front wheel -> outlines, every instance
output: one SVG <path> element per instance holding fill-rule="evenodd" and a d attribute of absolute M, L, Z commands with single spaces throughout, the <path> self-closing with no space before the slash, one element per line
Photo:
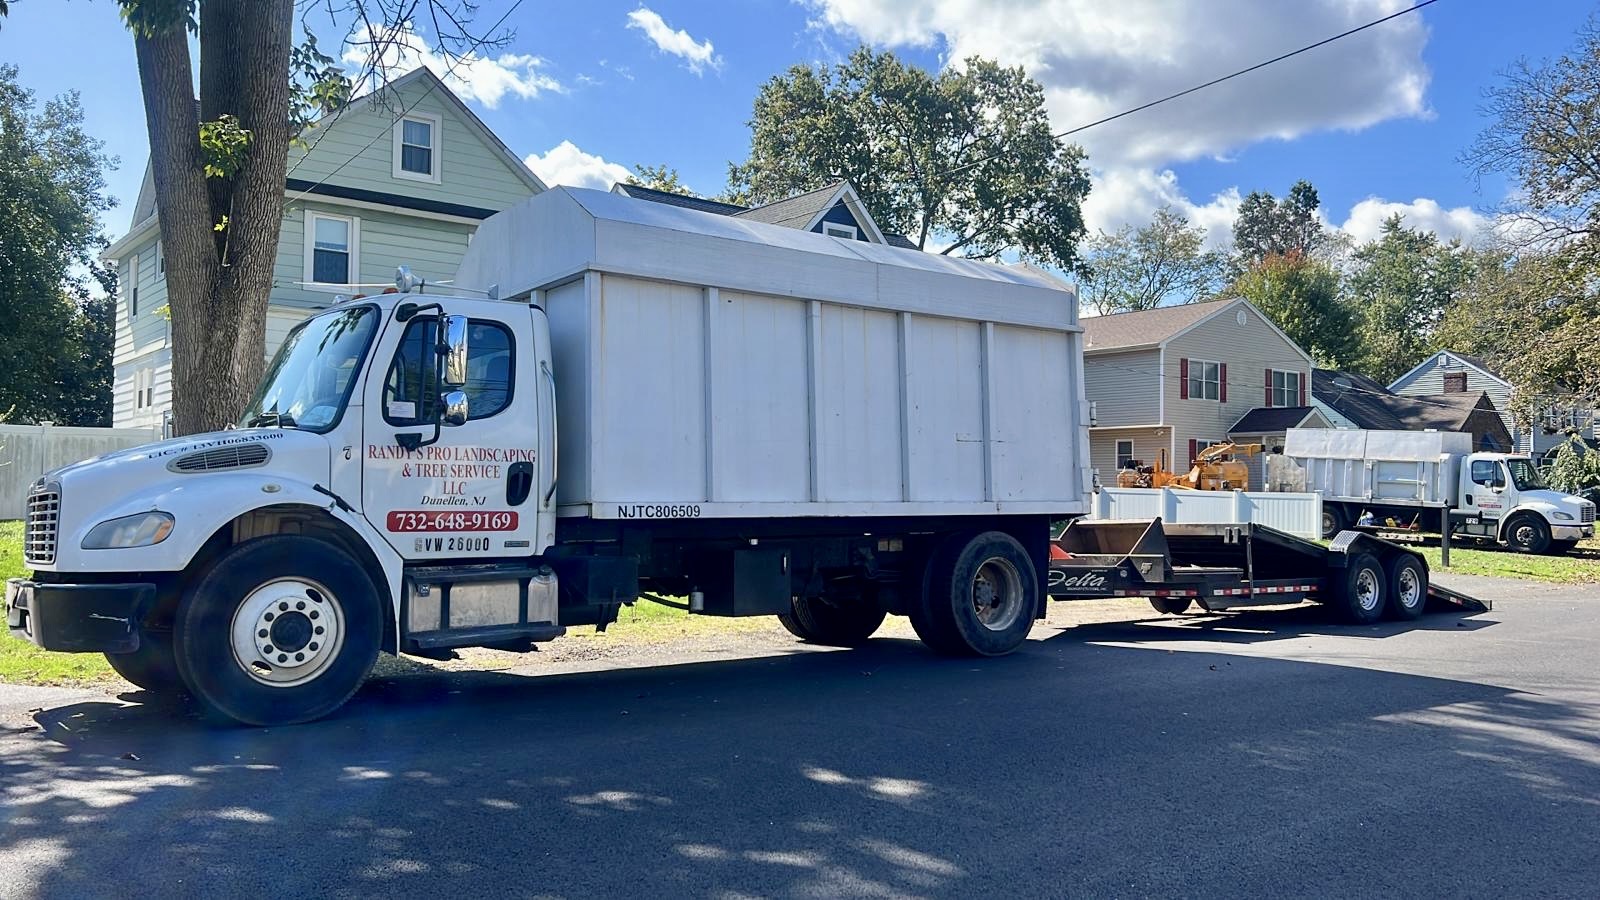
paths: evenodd
<path fill-rule="evenodd" d="M 1039 602 L 1039 584 L 1036 567 L 1021 544 L 1008 533 L 990 531 L 968 538 L 961 536 L 947 540 L 933 554 L 921 595 L 911 608 L 912 627 L 925 644 L 940 654 L 959 656 L 1000 656 L 1014 651 L 1029 634 Z"/>
<path fill-rule="evenodd" d="M 794 597 L 791 602 L 791 612 L 779 615 L 779 620 L 788 631 L 806 642 L 831 646 L 856 646 L 866 642 L 882 623 L 886 615 L 884 611 L 862 600 L 848 603 L 834 604 L 820 598 Z"/>
<path fill-rule="evenodd" d="M 177 665 L 192 694 L 211 712 L 250 725 L 277 725 L 311 721 L 335 711 L 357 690 L 375 661 L 382 635 L 382 607 L 375 587 L 360 566 L 344 552 L 320 540 L 299 536 L 271 536 L 250 541 L 228 550 L 180 603 L 174 634 Z"/>
<path fill-rule="evenodd" d="M 1325 502 L 1322 507 L 1321 521 L 1322 535 L 1326 540 L 1334 537 L 1348 525 L 1346 513 L 1341 505 Z"/>
<path fill-rule="evenodd" d="M 1535 515 L 1519 514 L 1506 524 L 1504 534 L 1507 545 L 1516 552 L 1530 554 L 1540 554 L 1545 552 L 1549 545 L 1551 537 L 1548 526 Z"/>
<path fill-rule="evenodd" d="M 151 632 L 140 629 L 140 648 L 130 653 L 104 653 L 108 663 L 119 676 L 138 687 L 153 693 L 174 694 L 184 691 L 184 685 L 176 663 L 172 634 L 168 632 Z"/>

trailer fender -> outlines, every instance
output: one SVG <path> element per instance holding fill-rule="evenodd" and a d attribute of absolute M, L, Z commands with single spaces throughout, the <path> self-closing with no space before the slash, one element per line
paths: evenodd
<path fill-rule="evenodd" d="M 1329 546 L 1328 564 L 1330 568 L 1346 568 L 1350 559 L 1362 553 L 1370 553 L 1385 563 L 1397 554 L 1406 554 L 1423 562 L 1426 572 L 1426 562 L 1422 556 L 1409 549 L 1362 532 L 1350 531 L 1340 531 Z"/>

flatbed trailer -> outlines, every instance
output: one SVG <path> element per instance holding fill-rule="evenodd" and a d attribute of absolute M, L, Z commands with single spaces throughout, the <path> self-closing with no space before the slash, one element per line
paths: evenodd
<path fill-rule="evenodd" d="M 1073 520 L 1052 542 L 1047 591 L 1052 599 L 1145 597 L 1158 612 L 1178 615 L 1193 606 L 1209 611 L 1314 601 L 1328 606 L 1348 621 L 1364 624 L 1387 618 L 1409 620 L 1421 616 L 1431 600 L 1471 611 L 1488 611 L 1489 603 L 1431 583 L 1426 559 L 1411 548 L 1360 532 L 1342 531 L 1327 546 L 1264 526 L 1253 524 L 1165 524 L 1160 520 Z"/>

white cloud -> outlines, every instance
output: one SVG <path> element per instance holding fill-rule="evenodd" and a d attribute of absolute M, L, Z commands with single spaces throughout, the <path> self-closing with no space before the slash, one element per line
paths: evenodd
<path fill-rule="evenodd" d="M 690 71 L 697 75 L 701 74 L 704 68 L 720 70 L 723 62 L 722 57 L 715 54 L 713 44 L 709 39 L 697 42 L 686 30 L 671 28 L 658 13 L 643 5 L 627 14 L 627 28 L 640 30 L 660 51 L 682 58 Z"/>
<path fill-rule="evenodd" d="M 1395 214 L 1401 214 L 1404 226 L 1422 231 L 1433 231 L 1442 241 L 1458 238 L 1467 245 L 1480 245 L 1492 240 L 1496 223 L 1494 219 L 1466 206 L 1446 208 L 1433 199 L 1418 198 L 1408 203 L 1388 201 L 1373 196 L 1356 204 L 1341 227 L 1360 244 L 1380 237 L 1384 220 Z"/>
<path fill-rule="evenodd" d="M 561 185 L 606 190 L 619 181 L 625 181 L 631 173 L 625 166 L 607 161 L 603 157 L 585 152 L 569 141 L 565 140 L 543 154 L 529 154 L 523 162 L 548 185 Z"/>
<path fill-rule="evenodd" d="M 375 27 L 367 33 L 377 38 L 366 37 L 359 32 L 352 35 L 342 57 L 346 64 L 360 70 L 370 65 L 369 58 L 374 41 L 381 42 L 383 47 L 376 69 L 389 78 L 425 65 L 464 101 L 476 101 L 489 108 L 495 108 L 508 93 L 524 99 L 533 99 L 544 93 L 566 93 L 566 87 L 546 70 L 548 62 L 541 57 L 523 54 L 488 56 L 469 53 L 456 60 L 431 48 L 425 37 L 406 24 L 390 35 Z"/>
<path fill-rule="evenodd" d="M 1096 176 L 1093 189 L 1083 205 L 1085 221 L 1091 232 L 1100 231 L 1113 232 L 1126 225 L 1140 226 L 1149 223 L 1158 208 L 1168 205 L 1195 225 L 1206 229 L 1206 245 L 1212 249 L 1224 249 L 1231 245 L 1233 223 L 1241 198 L 1238 188 L 1232 187 L 1203 203 L 1192 202 L 1183 191 L 1174 172 L 1134 168 L 1101 170 Z"/>

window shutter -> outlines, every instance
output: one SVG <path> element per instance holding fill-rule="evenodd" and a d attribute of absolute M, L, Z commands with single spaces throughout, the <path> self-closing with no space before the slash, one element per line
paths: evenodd
<path fill-rule="evenodd" d="M 1189 396 L 1189 360 L 1183 357 L 1180 361 L 1180 399 L 1187 399 Z"/>
<path fill-rule="evenodd" d="M 1305 373 L 1301 373 L 1299 388 L 1299 406 L 1303 407 L 1307 405 L 1306 398 L 1306 380 Z"/>
<path fill-rule="evenodd" d="M 1264 405 L 1268 407 L 1272 407 L 1272 370 L 1269 368 L 1265 370 L 1264 380 L 1265 388 L 1265 394 Z"/>
<path fill-rule="evenodd" d="M 1198 452 L 1197 439 L 1189 439 L 1188 444 L 1188 457 L 1190 466 L 1194 465 L 1196 461 Z"/>
<path fill-rule="evenodd" d="M 1219 402 L 1223 403 L 1227 402 L 1227 363 L 1219 363 Z"/>

